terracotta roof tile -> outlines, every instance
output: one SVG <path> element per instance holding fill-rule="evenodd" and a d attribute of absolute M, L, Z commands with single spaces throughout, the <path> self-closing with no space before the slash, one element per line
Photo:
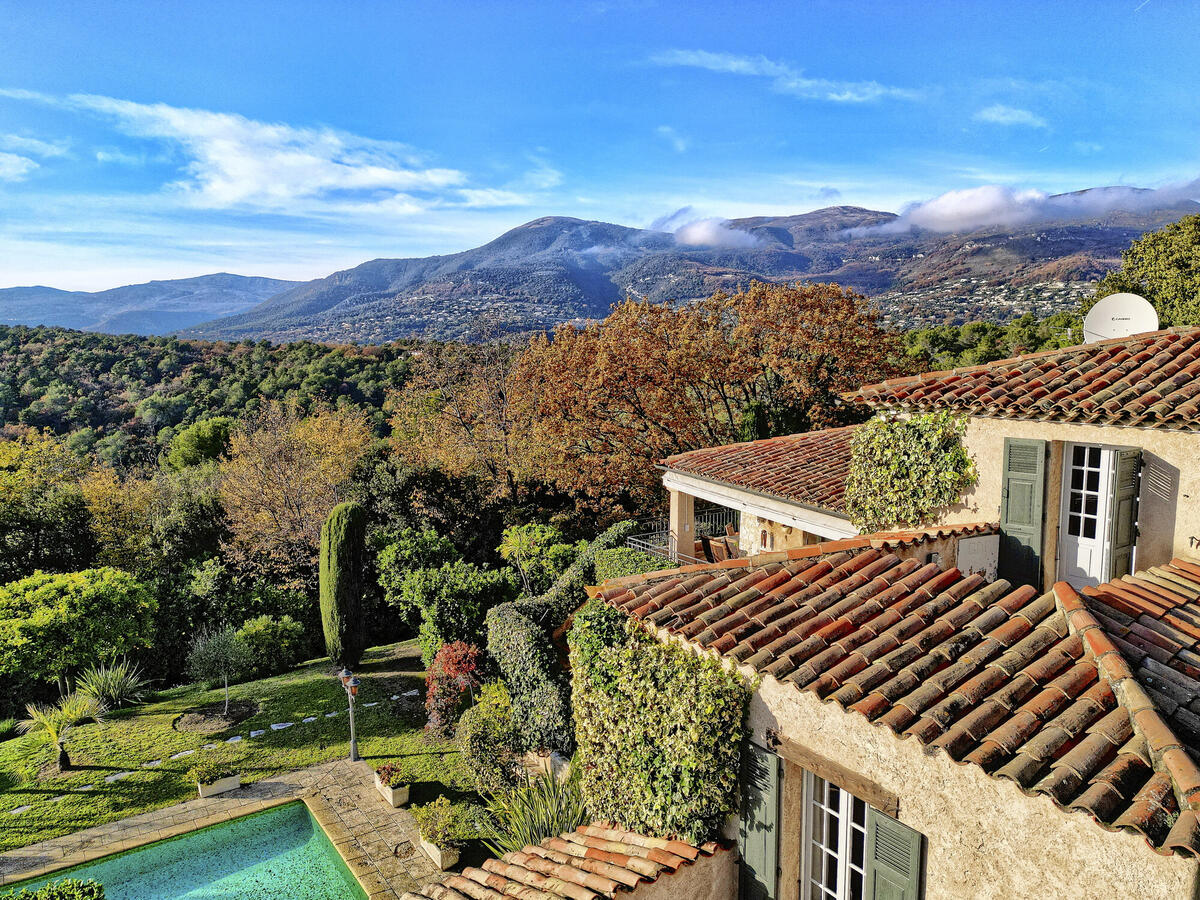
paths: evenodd
<path fill-rule="evenodd" d="M 825 510 L 844 512 L 844 490 L 849 467 L 851 439 L 857 426 L 837 428 L 701 449 L 673 455 L 660 462 L 667 469 L 751 490 Z"/>
<path fill-rule="evenodd" d="M 636 889 L 639 884 L 666 876 L 702 857 L 725 851 L 720 845 L 710 843 L 699 847 L 680 841 L 650 837 L 601 824 L 593 824 L 576 830 L 485 862 L 479 867 L 466 867 L 461 874 L 450 873 L 442 883 L 429 885 L 416 892 L 405 893 L 400 900 L 459 900 L 463 898 L 501 898 L 505 900 L 596 900 Z"/>
<path fill-rule="evenodd" d="M 1131 425 L 1200 431 L 1200 327 L 1181 327 L 1062 349 L 1033 353 L 988 364 L 895 379 L 867 386 L 847 396 L 850 400 L 875 406 L 913 409 L 952 408 L 973 415 L 1006 418 Z"/>
<path fill-rule="evenodd" d="M 658 581 L 670 585 L 679 575 L 665 572 L 620 591 L 601 590 L 608 602 L 670 634 L 695 641 L 742 664 L 860 714 L 901 737 L 909 737 L 1067 808 L 1086 811 L 1106 827 L 1138 830 L 1158 851 L 1200 855 L 1200 827 L 1191 814 L 1200 808 L 1200 640 L 1200 560 L 1181 559 L 1080 593 L 1060 582 L 1047 594 L 900 558 L 879 535 L 870 535 L 856 548 L 835 552 L 820 544 L 805 559 L 761 564 L 746 559 L 734 574 L 712 566 L 691 575 L 734 592 L 723 602 L 661 615 L 644 613 Z"/>

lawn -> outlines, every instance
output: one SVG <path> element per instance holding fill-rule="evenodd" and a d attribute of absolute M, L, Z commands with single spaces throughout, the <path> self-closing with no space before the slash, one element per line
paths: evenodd
<path fill-rule="evenodd" d="M 51 747 L 30 748 L 19 738 L 0 743 L 0 850 L 11 849 L 196 797 L 196 786 L 185 775 L 201 759 L 233 763 L 247 783 L 349 754 L 346 696 L 327 659 L 301 665 L 280 676 L 231 686 L 231 700 L 250 700 L 260 705 L 257 714 L 224 732 L 205 734 L 177 731 L 173 724 L 187 711 L 223 699 L 223 691 L 186 686 L 162 692 L 143 705 L 110 713 L 104 724 L 88 724 L 73 731 L 66 744 L 76 769 L 62 776 L 45 774 L 54 757 Z M 467 788 L 467 777 L 452 744 L 426 735 L 420 697 L 402 697 L 408 691 L 424 688 L 420 652 L 414 641 L 369 649 L 356 672 L 362 680 L 356 706 L 359 753 L 373 765 L 398 762 L 412 782 L 438 782 L 455 795 Z M 295 722 L 290 728 L 273 732 L 271 723 Z M 169 756 L 189 750 L 197 751 L 174 761 Z M 243 740 L 229 745 L 225 739 L 240 734 Z M 105 776 L 133 773 L 108 783 Z M 252 729 L 265 732 L 254 739 L 247 737 Z M 145 768 L 145 762 L 163 760 L 157 767 Z M 15 815 L 11 811 L 27 804 L 31 808 Z"/>

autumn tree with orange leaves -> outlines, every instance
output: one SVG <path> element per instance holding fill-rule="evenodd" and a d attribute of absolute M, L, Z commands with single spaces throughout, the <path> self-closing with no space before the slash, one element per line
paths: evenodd
<path fill-rule="evenodd" d="M 839 393 L 901 372 L 905 363 L 898 336 L 884 329 L 864 297 L 833 284 L 788 285 L 753 282 L 747 289 L 681 306 L 627 299 L 604 320 L 581 328 L 561 324 L 552 335 L 538 336 L 508 364 L 490 351 L 472 351 L 411 381 L 394 405 L 404 413 L 393 420 L 394 436 L 404 455 L 458 473 L 487 473 L 500 488 L 524 482 L 541 482 L 572 494 L 581 506 L 598 510 L 641 510 L 661 496 L 656 462 L 668 455 L 696 448 L 844 424 L 863 416 L 839 400 Z"/>

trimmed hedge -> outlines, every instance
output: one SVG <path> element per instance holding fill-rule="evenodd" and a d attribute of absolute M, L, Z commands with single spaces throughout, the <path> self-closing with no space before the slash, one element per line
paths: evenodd
<path fill-rule="evenodd" d="M 621 545 L 638 527 L 635 522 L 625 521 L 610 527 L 593 541 L 545 594 L 535 598 L 525 598 L 497 605 L 487 613 L 488 651 L 499 667 L 512 697 L 513 719 L 522 748 L 533 750 L 557 750 L 569 753 L 574 744 L 570 712 L 570 689 L 557 660 L 551 639 L 552 631 L 563 624 L 585 599 L 585 588 L 596 581 L 596 554 Z"/>
<path fill-rule="evenodd" d="M 724 668 L 719 661 L 673 643 L 660 643 L 635 626 L 622 628 L 598 600 L 593 600 L 576 616 L 570 637 L 578 768 L 582 769 L 584 798 L 591 815 L 600 821 L 611 821 L 636 832 L 699 843 L 715 837 L 737 805 L 737 789 L 749 688 L 737 673 Z"/>
<path fill-rule="evenodd" d="M 677 564 L 661 557 L 654 556 L 628 547 L 618 547 L 598 552 L 595 559 L 595 576 L 597 585 L 609 580 L 675 567 Z"/>

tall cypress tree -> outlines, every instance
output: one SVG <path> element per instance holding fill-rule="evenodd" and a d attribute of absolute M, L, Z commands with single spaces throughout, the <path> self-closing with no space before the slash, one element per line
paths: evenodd
<path fill-rule="evenodd" d="M 366 513 L 361 505 L 347 502 L 339 505 L 332 510 L 322 528 L 319 565 L 320 603 L 326 647 L 331 660 L 338 665 L 351 668 L 358 664 L 365 649 L 364 631 L 361 613 L 364 584 L 366 529 Z"/>

